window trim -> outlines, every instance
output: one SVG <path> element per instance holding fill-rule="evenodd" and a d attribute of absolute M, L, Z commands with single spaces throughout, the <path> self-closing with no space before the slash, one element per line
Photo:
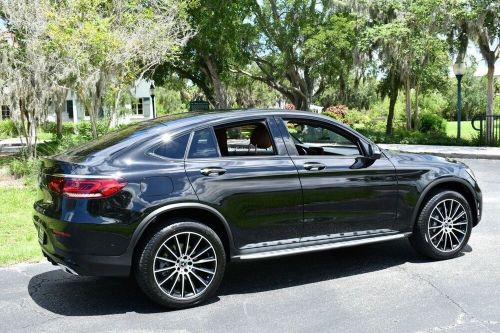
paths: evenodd
<path fill-rule="evenodd" d="M 321 156 L 323 158 L 353 158 L 362 157 L 366 156 L 366 153 L 359 137 L 352 133 L 331 122 L 318 120 L 314 118 L 303 117 L 290 115 L 283 116 L 279 115 L 281 116 L 276 117 L 277 121 L 281 122 L 285 131 L 282 135 L 285 140 L 285 138 L 292 143 L 287 145 L 287 148 L 293 149 L 293 155 L 290 151 L 288 155 L 295 157 Z M 312 124 L 317 124 L 330 130 L 353 141 L 358 149 L 358 155 L 300 155 L 297 149 L 293 143 L 293 139 L 286 126 L 286 120 L 294 120 Z"/>

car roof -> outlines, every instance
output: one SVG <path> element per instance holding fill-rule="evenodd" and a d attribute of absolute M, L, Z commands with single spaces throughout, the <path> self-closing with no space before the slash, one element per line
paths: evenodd
<path fill-rule="evenodd" d="M 159 117 L 154 120 L 155 122 L 164 124 L 172 130 L 179 130 L 189 127 L 189 128 L 212 124 L 222 121 L 240 120 L 238 119 L 265 116 L 300 116 L 321 118 L 339 123 L 335 120 L 329 117 L 324 116 L 308 111 L 276 109 L 239 109 L 237 110 L 221 110 L 202 112 L 189 112 L 180 114 L 170 115 Z"/>

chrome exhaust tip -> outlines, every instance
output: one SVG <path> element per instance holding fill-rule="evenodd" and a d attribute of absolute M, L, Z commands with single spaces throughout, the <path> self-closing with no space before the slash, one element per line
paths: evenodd
<path fill-rule="evenodd" d="M 77 273 L 72 269 L 62 264 L 58 264 L 58 265 L 61 269 L 67 273 L 77 276 L 80 274 Z"/>

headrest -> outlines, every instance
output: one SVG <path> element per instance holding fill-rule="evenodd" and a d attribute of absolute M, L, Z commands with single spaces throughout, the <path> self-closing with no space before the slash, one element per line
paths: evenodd
<path fill-rule="evenodd" d="M 250 139 L 250 143 L 254 146 L 262 149 L 266 149 L 272 146 L 272 142 L 267 129 L 264 125 L 260 124 L 252 131 L 252 133 Z"/>

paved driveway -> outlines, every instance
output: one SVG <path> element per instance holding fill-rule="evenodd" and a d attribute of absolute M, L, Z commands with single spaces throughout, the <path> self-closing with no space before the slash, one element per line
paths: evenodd
<path fill-rule="evenodd" d="M 131 280 L 81 277 L 73 277 L 46 263 L 18 265 L 0 269 L 0 332 L 13 331 L 57 331 L 61 332 L 100 331 L 131 332 L 154 331 L 187 331 L 202 332 L 211 331 L 252 332 L 301 331 L 362 332 L 500 332 L 500 161 L 475 160 L 466 162 L 475 170 L 483 189 L 485 208 L 483 220 L 473 232 L 469 245 L 459 258 L 442 262 L 429 262 L 421 259 L 409 246 L 406 241 L 397 241 L 321 253 L 230 265 L 218 296 L 211 303 L 192 309 L 168 312 L 156 306 L 146 299 Z"/>

